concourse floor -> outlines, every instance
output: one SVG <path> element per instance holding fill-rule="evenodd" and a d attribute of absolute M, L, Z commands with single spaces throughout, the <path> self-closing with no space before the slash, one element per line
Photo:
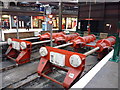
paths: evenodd
<path fill-rule="evenodd" d="M 87 88 L 118 88 L 118 79 L 119 81 L 118 74 L 118 64 L 120 63 L 116 63 L 114 62 L 108 61 L 104 67 L 96 74 L 94 78 L 92 78 L 92 80 L 84 87 Z"/>

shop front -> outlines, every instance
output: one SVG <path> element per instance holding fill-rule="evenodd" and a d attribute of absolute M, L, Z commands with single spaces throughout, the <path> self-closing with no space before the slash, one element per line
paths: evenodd
<path fill-rule="evenodd" d="M 17 19 L 18 21 L 18 29 L 27 29 L 27 28 L 35 30 L 33 29 L 41 29 L 42 31 L 42 24 L 44 21 L 45 17 L 43 16 L 21 16 L 7 15 L 2 15 L 2 20 L 1 18 L 2 22 L 2 29 L 4 30 L 8 29 L 6 30 L 12 29 L 16 29 L 17 25 Z M 73 17 L 75 18 L 71 17 L 63 17 L 62 20 L 62 29 L 65 30 L 71 29 L 71 30 L 76 28 L 77 20 L 77 18 Z M 52 19 L 53 23 L 53 30 L 56 29 L 54 30 L 58 30 L 59 26 L 59 18 L 58 16 L 54 16 Z"/>
<path fill-rule="evenodd" d="M 18 28 L 20 29 L 24 29 L 31 28 L 31 17 L 29 16 L 11 16 L 11 25 L 12 29 L 15 29 L 17 26 L 16 22 L 17 24 L 17 18 L 18 20 Z"/>
<path fill-rule="evenodd" d="M 75 29 L 76 29 L 77 22 L 77 18 L 67 17 L 63 17 L 62 20 L 62 28 L 63 30 L 72 29 L 70 30 Z M 59 27 L 59 17 L 54 17 L 52 18 L 53 24 L 53 29 L 58 29 Z"/>
<path fill-rule="evenodd" d="M 42 23 L 43 23 L 45 18 L 43 17 L 45 16 L 32 16 L 32 21 L 33 29 L 37 29 L 35 28 L 40 29 L 42 29 Z"/>
<path fill-rule="evenodd" d="M 77 18 L 74 18 L 68 17 L 66 21 L 66 29 L 76 29 L 77 23 Z"/>

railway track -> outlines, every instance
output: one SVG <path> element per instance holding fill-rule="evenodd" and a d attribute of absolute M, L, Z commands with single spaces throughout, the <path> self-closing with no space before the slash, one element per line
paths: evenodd
<path fill-rule="evenodd" d="M 14 89 L 21 88 L 26 88 L 24 87 L 32 88 L 37 87 L 38 88 L 53 87 L 53 86 L 58 88 L 62 88 L 62 87 L 56 84 L 49 80 L 38 76 L 37 72 L 35 71 L 33 72 L 31 72 L 33 73 L 29 75 L 24 77 L 24 78 L 9 85 L 8 85 L 5 87 L 3 88 L 16 88 Z M 60 79 L 62 82 L 62 78 L 64 78 L 65 74 L 65 72 L 61 72 L 61 70 L 58 70 L 49 75 L 52 77 L 56 79 Z M 86 74 L 89 70 L 95 66 L 98 62 L 96 60 L 96 63 L 92 63 L 95 61 L 93 59 L 93 62 L 89 63 L 91 61 L 87 60 L 86 68 L 85 69 L 80 78 Z M 58 72 L 59 74 L 60 75 L 57 74 Z M 50 83 L 50 87 L 49 85 Z"/>
<path fill-rule="evenodd" d="M 0 68 L 0 72 L 3 72 L 14 68 L 19 66 L 23 66 L 21 65 L 15 64 L 13 65 L 12 65 L 5 67 L 1 69 Z M 39 60 L 40 57 L 36 57 L 38 58 L 30 59 L 30 63 L 31 62 L 38 60 Z"/>
<path fill-rule="evenodd" d="M 46 84 L 49 86 L 49 84 L 47 84 L 51 81 L 50 80 L 43 78 L 38 77 L 38 75 L 36 71 L 37 71 L 37 68 L 35 68 L 39 65 L 34 64 L 36 65 L 30 66 L 29 67 L 24 65 L 25 67 L 29 69 L 33 69 L 34 67 L 34 70 L 30 71 L 30 75 L 28 72 L 28 74 L 23 76 L 19 76 L 20 77 L 19 80 L 17 75 L 20 75 L 18 74 L 14 74 L 19 72 L 17 71 L 22 69 L 19 69 L 13 67 L 19 67 L 17 66 L 11 66 L 6 69 L 0 70 L 0 72 L 1 70 L 3 74 L 4 72 L 3 77 L 4 79 L 3 80 L 4 84 L 3 82 L 3 87 L 0 89 L 4 88 L 2 89 L 11 88 L 19 88 L 23 87 L 23 88 L 27 87 L 31 87 L 31 88 L 35 87 L 39 88 L 43 87 L 41 88 L 47 87 Z M 31 58 L 31 62 L 32 61 L 37 61 L 33 59 L 36 57 L 33 55 L 37 54 L 34 52 L 38 51 L 34 48 L 32 51 L 32 56 L 33 60 Z M 15 72 L 6 73 L 5 75 L 4 71 L 9 72 L 10 68 L 11 69 L 13 68 L 15 69 L 12 69 L 16 72 L 14 73 Z M 58 78 L 58 80 L 60 76 L 57 75 L 57 76 L 54 74 L 51 75 L 55 78 Z M 87 69 L 89 69 L 87 68 L 92 66 L 90 65 L 94 65 L 90 63 L 86 65 Z M 25 69 L 21 74 L 22 75 L 23 73 L 27 73 L 26 70 L 28 69 Z M 34 82 L 38 83 L 36 85 L 32 85 L 32 87 L 30 83 L 34 84 Z M 84 73 L 87 73 L 87 70 L 85 70 Z M 57 85 L 55 85 L 55 87 L 60 87 Z M 52 85 L 55 84 L 54 82 Z M 89 59 L 88 62 L 90 61 Z M 38 61 L 37 64 L 39 63 Z M 28 63 L 31 64 L 33 63 Z M 62 74 L 61 77 L 63 76 Z M 40 60 L 39 58 L 38 60 Z M 21 66 L 20 68 L 22 68 Z M 14 79 L 13 77 L 14 75 Z M 7 76 L 7 80 L 6 78 Z M 5 78 L 5 82 L 4 80 Z"/>
<path fill-rule="evenodd" d="M 49 80 L 45 78 L 41 78 L 43 77 L 38 76 L 37 72 L 36 72 L 32 74 L 19 81 L 12 84 L 4 88 L 13 88 L 17 89 L 22 87 L 23 86 L 24 88 L 24 85 L 29 84 L 30 86 L 30 82 L 32 84 L 35 82 L 33 81 L 38 81 L 39 85 L 41 86 L 47 84 L 48 84 L 49 81 L 52 82 Z M 50 77 L 57 78 L 61 76 L 63 77 L 66 75 L 63 76 L 64 73 L 62 71 L 61 75 L 59 70 L 57 73 L 53 73 L 49 75 L 52 76 Z M 58 72 L 59 74 L 60 75 L 57 74 Z M 61 81 L 62 81 L 62 80 L 61 79 Z"/>
<path fill-rule="evenodd" d="M 26 77 L 18 82 L 16 82 L 6 87 L 7 88 L 18 88 L 36 79 L 39 78 L 37 72 L 33 73 L 34 74 L 27 76 L 29 77 Z"/>
<path fill-rule="evenodd" d="M 26 78 L 35 73 L 36 73 L 38 64 L 39 64 L 39 60 L 38 62 L 39 58 L 38 60 L 32 63 L 27 63 L 22 65 L 22 66 L 14 68 L 15 69 L 6 70 L 8 71 L 2 72 L 0 73 L 0 77 L 2 77 L 2 86 L 0 86 L 0 89 L 5 88 L 5 87 L 10 85 L 16 82 L 18 82 Z"/>

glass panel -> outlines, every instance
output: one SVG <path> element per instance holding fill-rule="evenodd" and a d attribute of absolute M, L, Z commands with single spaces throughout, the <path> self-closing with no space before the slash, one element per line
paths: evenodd
<path fill-rule="evenodd" d="M 16 28 L 16 18 L 18 17 L 18 27 L 21 28 L 30 28 L 31 26 L 31 17 L 30 16 L 11 16 L 11 24 L 12 28 Z"/>

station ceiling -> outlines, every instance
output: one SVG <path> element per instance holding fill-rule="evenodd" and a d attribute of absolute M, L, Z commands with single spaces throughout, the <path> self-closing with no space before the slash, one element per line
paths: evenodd
<path fill-rule="evenodd" d="M 44 2 L 70 2 L 74 3 L 83 2 L 119 2 L 120 0 L 0 0 L 0 1 L 5 2 L 37 2 L 35 1 Z"/>

